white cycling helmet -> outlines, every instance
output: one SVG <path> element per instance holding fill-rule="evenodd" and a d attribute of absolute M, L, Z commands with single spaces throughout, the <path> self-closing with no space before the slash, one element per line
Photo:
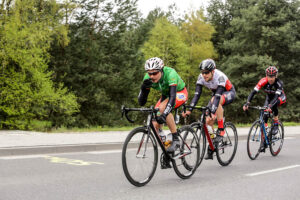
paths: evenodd
<path fill-rule="evenodd" d="M 160 70 L 162 70 L 164 66 L 163 60 L 157 57 L 155 57 L 148 59 L 145 63 L 145 69 L 146 71 L 155 69 Z"/>

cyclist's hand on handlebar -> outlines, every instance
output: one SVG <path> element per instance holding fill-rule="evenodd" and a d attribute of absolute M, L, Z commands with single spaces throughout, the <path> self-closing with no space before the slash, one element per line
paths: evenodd
<path fill-rule="evenodd" d="M 166 118 L 165 114 L 161 114 L 159 117 L 158 115 L 156 119 L 159 124 L 167 123 L 166 122 Z"/>
<path fill-rule="evenodd" d="M 150 78 L 149 79 L 145 79 L 143 82 L 142 87 L 141 85 L 141 89 L 148 89 L 152 86 L 152 82 Z"/>
<path fill-rule="evenodd" d="M 211 108 L 208 108 L 208 110 L 206 110 L 206 115 L 208 120 L 215 120 L 216 118 L 216 114 L 214 114 L 211 112 Z"/>
<path fill-rule="evenodd" d="M 268 105 L 268 106 L 265 111 L 266 111 L 271 113 L 272 112 L 271 105 Z"/>
<path fill-rule="evenodd" d="M 244 111 L 248 110 L 248 109 L 250 102 L 246 102 L 248 103 L 244 104 L 243 109 Z"/>
<path fill-rule="evenodd" d="M 184 118 L 190 115 L 191 113 L 191 111 L 189 110 L 185 112 L 182 112 L 182 117 L 184 117 Z"/>

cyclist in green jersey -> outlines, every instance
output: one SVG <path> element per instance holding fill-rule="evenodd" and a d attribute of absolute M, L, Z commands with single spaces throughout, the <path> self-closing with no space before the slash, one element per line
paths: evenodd
<path fill-rule="evenodd" d="M 160 91 L 162 95 L 155 107 L 160 109 L 158 110 L 161 114 L 157 117 L 157 121 L 153 123 L 157 131 L 161 129 L 163 124 L 166 123 L 168 126 L 172 134 L 172 144 L 167 148 L 167 152 L 171 153 L 175 151 L 180 145 L 176 126 L 173 114 L 171 113 L 172 109 L 181 106 L 188 98 L 188 94 L 184 82 L 175 70 L 172 68 L 165 66 L 162 60 L 158 57 L 154 57 L 147 60 L 145 64 L 145 69 L 147 72 L 144 77 L 144 78 L 138 98 L 138 101 L 141 106 L 145 105 L 147 101 L 147 98 L 151 88 Z"/>

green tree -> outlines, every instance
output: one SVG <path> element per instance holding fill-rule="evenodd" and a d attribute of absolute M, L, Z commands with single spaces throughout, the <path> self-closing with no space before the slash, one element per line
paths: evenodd
<path fill-rule="evenodd" d="M 190 99 L 192 98 L 192 94 L 194 94 L 195 87 L 198 76 L 200 72 L 198 67 L 201 61 L 208 58 L 214 58 L 212 59 L 218 58 L 214 48 L 213 44 L 211 40 L 213 35 L 215 31 L 212 25 L 208 23 L 204 15 L 203 9 L 196 11 L 192 11 L 191 14 L 186 16 L 186 22 L 181 24 L 181 30 L 183 35 L 184 41 L 187 45 L 189 50 L 188 64 L 189 66 L 186 78 L 187 87 L 190 95 Z M 210 97 L 210 91 L 204 89 L 204 92 L 200 100 L 199 105 L 204 103 L 205 104 L 207 103 Z"/>
<path fill-rule="evenodd" d="M 300 95 L 298 87 L 297 87 L 299 80 L 290 77 L 299 77 L 299 72 L 297 69 L 299 66 L 299 61 L 300 45 L 299 40 L 300 36 L 299 25 L 299 1 L 271 0 L 251 0 L 248 8 L 243 8 L 235 12 L 239 14 L 231 19 L 230 24 L 225 32 L 232 37 L 225 38 L 222 44 L 222 49 L 227 53 L 224 53 L 221 61 L 221 65 L 225 72 L 231 79 L 237 90 L 238 98 L 234 104 L 234 108 L 230 114 L 236 117 L 237 115 L 239 120 L 246 119 L 241 111 L 241 107 L 245 102 L 248 95 L 258 80 L 264 76 L 264 69 L 269 65 L 276 65 L 279 69 L 279 77 L 284 83 L 284 89 L 287 96 L 287 108 L 280 109 L 281 115 L 281 119 L 286 120 L 299 121 L 299 104 L 298 100 Z M 253 103 L 263 104 L 263 95 L 259 95 Z"/>
<path fill-rule="evenodd" d="M 75 93 L 78 98 L 78 102 L 81 106 L 77 119 L 73 126 L 116 125 L 120 125 L 120 108 L 122 104 L 133 105 L 137 95 L 139 84 L 135 80 L 136 75 L 141 72 L 142 60 L 141 54 L 138 50 L 140 45 L 143 41 L 142 36 L 147 28 L 140 28 L 139 23 L 140 17 L 136 8 L 136 1 L 127 0 L 123 1 L 97 0 L 83 0 L 79 1 L 73 1 L 80 9 L 73 14 L 76 18 L 68 24 L 70 32 L 69 31 L 70 42 L 68 46 L 64 47 L 57 45 L 52 47 L 51 69 L 55 70 L 55 78 L 57 82 L 64 82 L 67 87 Z"/>
<path fill-rule="evenodd" d="M 54 117 L 63 117 L 70 120 L 73 113 L 77 111 L 78 106 L 74 94 L 70 93 L 64 88 L 62 84 L 54 84 L 51 80 L 51 73 L 48 69 L 47 65 L 49 58 L 48 50 L 52 41 L 52 37 L 56 37 L 65 43 L 67 43 L 66 31 L 63 26 L 59 23 L 59 8 L 55 1 L 29 0 L 17 0 L 13 2 L 7 1 L 5 6 L 1 5 L 0 25 L 0 61 L 1 65 L 0 78 L 1 96 L 0 94 L 1 126 L 4 128 L 10 128 L 29 129 L 34 128 L 33 125 L 34 120 L 47 121 L 52 120 L 52 125 L 58 123 Z"/>
<path fill-rule="evenodd" d="M 180 75 L 183 80 L 189 75 L 188 72 L 189 67 L 187 63 L 188 59 L 188 46 L 184 42 L 180 29 L 175 25 L 169 22 L 166 17 L 162 17 L 157 19 L 153 28 L 149 33 L 149 38 L 144 44 L 141 50 L 143 53 L 146 60 L 152 57 L 159 57 L 163 60 L 166 65 L 175 69 Z M 148 103 L 154 104 L 158 97 L 159 93 L 152 92 L 149 97 Z M 142 80 L 143 76 L 139 79 Z"/>

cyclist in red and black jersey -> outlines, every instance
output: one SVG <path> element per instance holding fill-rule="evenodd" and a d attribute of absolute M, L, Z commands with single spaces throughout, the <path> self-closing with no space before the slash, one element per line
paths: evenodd
<path fill-rule="evenodd" d="M 267 95 L 266 94 L 266 99 L 264 105 L 268 107 L 266 111 L 270 112 L 271 110 L 274 114 L 274 127 L 271 131 L 273 135 L 277 134 L 278 130 L 278 106 L 280 106 L 286 102 L 286 96 L 283 89 L 283 82 L 279 79 L 277 78 L 278 74 L 278 69 L 274 66 L 269 66 L 266 70 L 266 77 L 262 78 L 255 87 L 248 97 L 246 104 L 242 107 L 245 112 L 250 104 L 250 103 L 254 96 L 259 90 L 263 88 Z M 265 124 L 267 128 L 268 115 L 265 115 L 264 118 Z"/>

